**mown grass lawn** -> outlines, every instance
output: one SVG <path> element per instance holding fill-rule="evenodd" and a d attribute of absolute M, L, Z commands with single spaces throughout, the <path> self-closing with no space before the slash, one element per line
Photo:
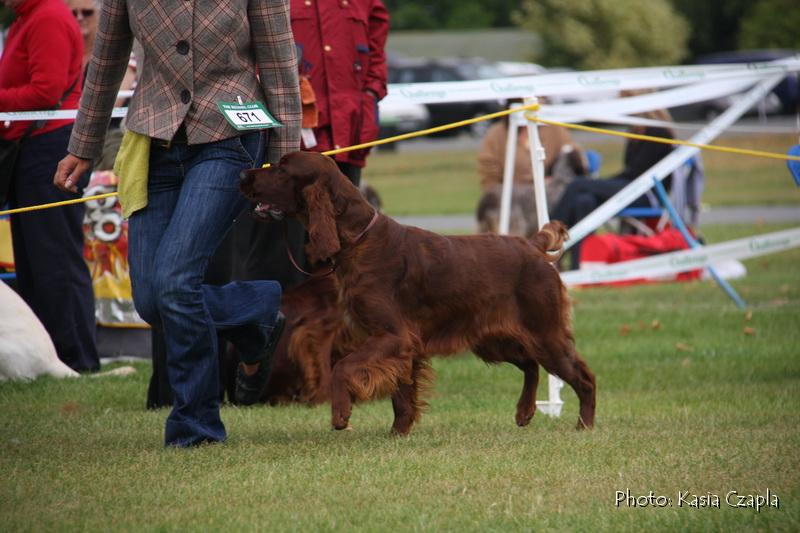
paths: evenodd
<path fill-rule="evenodd" d="M 527 429 L 514 426 L 514 406 L 523 381 L 519 370 L 506 366 L 489 367 L 469 355 L 434 361 L 437 377 L 428 412 L 408 438 L 389 438 L 392 413 L 387 399 L 356 407 L 353 417 L 354 432 L 331 432 L 328 407 L 222 408 L 230 436 L 228 443 L 185 451 L 162 448 L 164 411 L 143 409 L 150 364 L 137 362 L 138 374 L 124 378 L 56 380 L 0 384 L 0 531 L 318 531 L 527 531 L 800 530 L 800 430 L 795 420 L 800 404 L 800 249 L 746 261 L 748 276 L 732 283 L 749 304 L 751 316 L 739 310 L 710 282 L 573 290 L 577 346 L 598 377 L 598 414 L 596 430 L 576 433 L 577 401 L 571 390 L 563 389 L 564 411 L 560 419 L 537 415 Z M 389 214 L 470 213 L 479 195 L 473 153 L 405 154 L 376 153 L 370 161 L 367 178 L 381 193 Z M 710 204 L 800 204 L 800 198 L 782 162 L 705 154 L 709 178 L 705 199 Z M 779 497 L 780 508 L 732 508 L 725 501 L 726 493 L 765 495 L 768 489 Z M 777 226 L 703 227 L 704 236 L 710 243 L 771 231 Z M 616 491 L 630 490 L 633 496 L 653 494 L 673 500 L 666 508 L 615 506 Z M 726 143 L 782 152 L 795 140 L 774 136 L 766 140 L 737 137 Z M 679 495 L 718 495 L 721 508 L 679 506 Z M 600 143 L 610 173 L 622 144 Z"/>
<path fill-rule="evenodd" d="M 750 305 L 750 319 L 709 282 L 574 291 L 577 346 L 598 376 L 598 428 L 589 432 L 574 431 L 578 403 L 573 393 L 565 388 L 563 417 L 550 419 L 539 412 L 527 429 L 513 425 L 514 406 L 521 387 L 521 373 L 510 366 L 488 367 L 469 355 L 436 361 L 437 379 L 427 414 L 408 438 L 390 438 L 391 408 L 386 399 L 357 407 L 353 416 L 354 432 L 330 432 L 328 407 L 222 408 L 230 436 L 228 443 L 191 450 L 167 450 L 161 446 L 165 410 L 150 412 L 143 407 L 149 364 L 137 363 L 138 375 L 125 378 L 58 380 L 46 378 L 30 383 L 0 384 L 0 526 L 3 531 L 175 531 L 194 530 L 317 531 L 467 530 L 471 531 L 770 530 L 796 531 L 800 526 L 800 431 L 795 419 L 800 408 L 800 317 L 799 250 L 747 261 L 748 277 L 733 283 Z M 728 492 L 765 495 L 767 488 L 780 499 L 780 508 L 732 508 L 723 499 Z M 653 493 L 671 498 L 673 506 L 640 508 L 615 506 L 615 493 L 629 489 L 634 497 Z M 773 227 L 730 226 L 705 229 L 711 242 L 777 229 Z M 721 497 L 721 508 L 678 507 L 678 491 Z"/>

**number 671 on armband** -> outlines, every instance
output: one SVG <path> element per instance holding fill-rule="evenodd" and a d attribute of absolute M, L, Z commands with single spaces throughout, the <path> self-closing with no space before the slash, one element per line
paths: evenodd
<path fill-rule="evenodd" d="M 258 102 L 245 102 L 241 103 L 233 102 L 225 102 L 219 101 L 217 105 L 223 115 L 230 124 L 239 131 L 263 129 L 283 126 L 275 118 L 271 116 L 262 103 Z"/>

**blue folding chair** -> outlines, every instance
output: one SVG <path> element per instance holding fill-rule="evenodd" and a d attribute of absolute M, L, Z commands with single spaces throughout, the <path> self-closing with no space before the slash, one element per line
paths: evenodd
<path fill-rule="evenodd" d="M 670 199 L 678 214 L 686 224 L 693 227 L 697 226 L 699 219 L 699 207 L 704 181 L 704 174 L 702 162 L 698 154 L 688 160 L 673 173 Z M 636 232 L 646 235 L 651 235 L 660 230 L 669 222 L 669 216 L 659 199 L 653 191 L 647 191 L 647 195 L 651 203 L 650 207 L 629 207 L 620 211 L 616 216 L 620 221 L 620 233 L 626 233 L 624 226 L 631 228 Z M 645 220 L 659 218 L 655 231 Z"/>
<path fill-rule="evenodd" d="M 599 177 L 599 171 L 602 161 L 602 157 L 600 153 L 594 150 L 588 149 L 584 151 L 587 161 L 588 169 L 588 173 L 589 177 L 594 178 Z"/>
<path fill-rule="evenodd" d="M 0 267 L 0 280 L 12 280 L 16 278 L 16 274 L 13 272 L 6 272 L 3 267 Z M 4 220 L 9 218 L 7 214 L 2 216 L 0 216 L 0 220 Z M 9 206 L 5 205 L 0 207 L 0 211 L 4 210 Z"/>
<path fill-rule="evenodd" d="M 787 166 L 789 170 L 792 175 L 797 186 L 800 186 L 800 161 L 787 160 Z M 800 157 L 800 144 L 796 144 L 788 150 L 788 155 L 798 157 Z"/>

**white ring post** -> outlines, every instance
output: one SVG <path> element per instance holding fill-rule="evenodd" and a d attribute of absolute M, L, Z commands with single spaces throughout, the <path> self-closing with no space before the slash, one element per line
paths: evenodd
<path fill-rule="evenodd" d="M 522 113 L 518 112 L 507 116 L 508 128 L 506 142 L 505 159 L 501 197 L 500 214 L 500 218 L 498 232 L 501 235 L 508 235 L 510 227 L 510 213 L 512 201 L 512 193 L 518 132 L 517 127 L 518 122 L 516 116 Z M 522 106 L 519 103 L 510 105 L 510 108 L 517 108 Z"/>
<path fill-rule="evenodd" d="M 525 119 L 525 114 L 520 113 L 521 119 L 526 126 L 528 131 L 529 147 L 533 170 L 533 180 L 538 228 L 541 229 L 549 220 L 549 214 L 547 208 L 545 184 L 544 161 L 546 157 L 545 151 L 541 143 L 538 131 L 538 123 L 534 121 Z M 525 99 L 525 105 L 537 104 L 539 100 L 535 97 Z"/>
<path fill-rule="evenodd" d="M 533 171 L 533 179 L 538 226 L 540 230 L 549 220 L 546 197 L 544 163 L 546 155 L 539 136 L 537 122 L 525 119 L 525 113 L 517 113 L 526 124 Z M 560 397 L 560 390 L 564 385 L 563 381 L 552 375 L 548 375 L 548 401 L 537 401 L 537 407 L 545 414 L 552 416 L 560 416 L 563 403 Z M 539 103 L 536 97 L 524 99 L 526 105 Z M 515 130 L 519 120 L 515 120 Z"/>

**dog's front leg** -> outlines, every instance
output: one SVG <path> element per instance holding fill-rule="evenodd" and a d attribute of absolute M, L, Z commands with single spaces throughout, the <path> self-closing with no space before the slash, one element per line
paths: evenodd
<path fill-rule="evenodd" d="M 352 402 L 367 400 L 376 396 L 388 394 L 395 391 L 402 376 L 410 375 L 412 361 L 408 350 L 404 349 L 402 337 L 392 334 L 386 333 L 369 337 L 358 349 L 336 363 L 332 371 L 331 383 L 332 421 L 333 428 L 339 430 L 347 428 L 352 409 Z"/>

